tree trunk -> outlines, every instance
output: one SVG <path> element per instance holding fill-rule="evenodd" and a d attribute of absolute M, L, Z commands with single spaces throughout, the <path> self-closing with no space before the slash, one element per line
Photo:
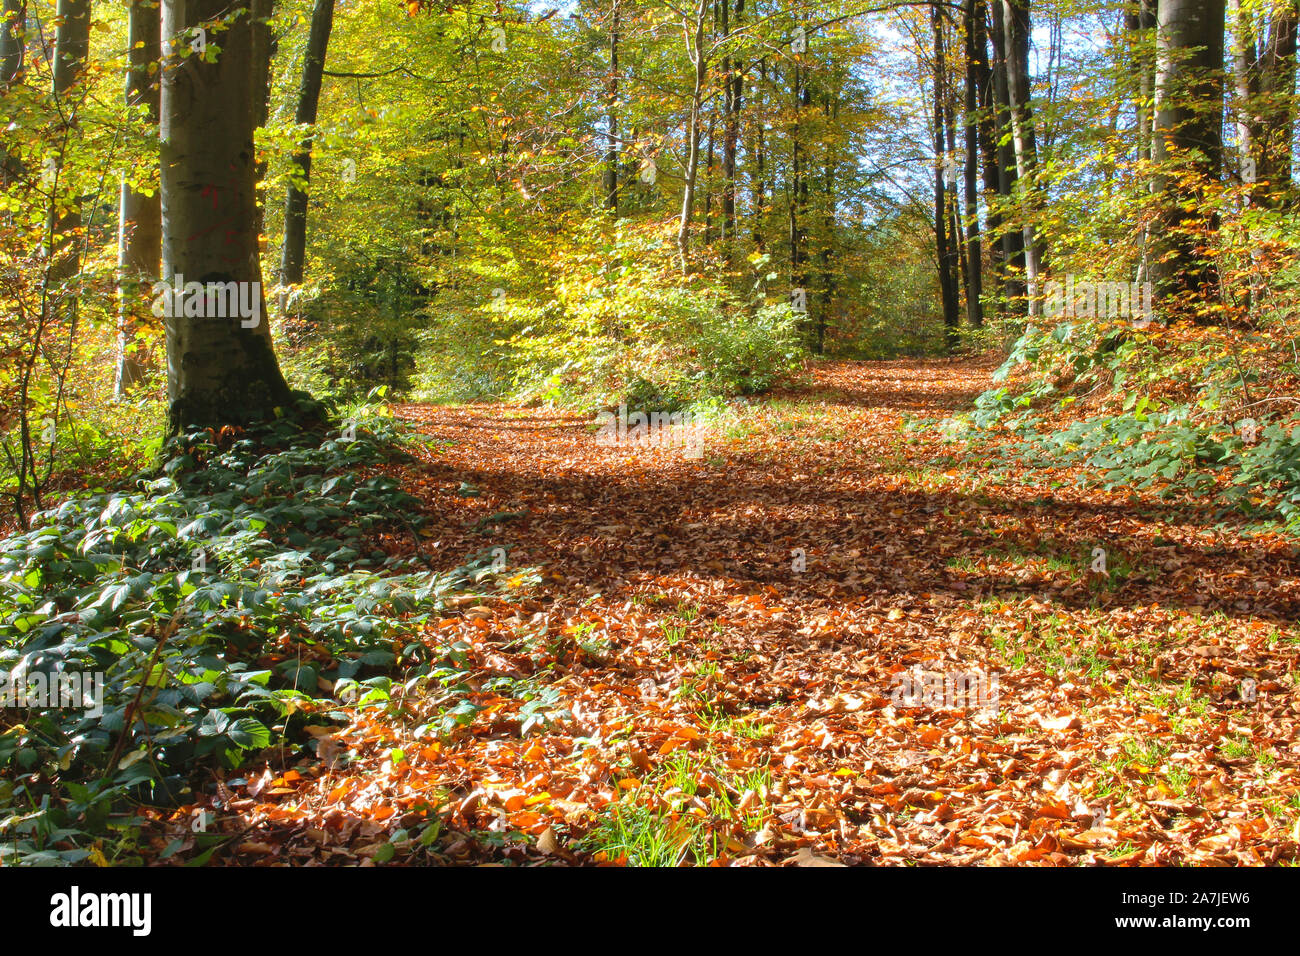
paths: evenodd
<path fill-rule="evenodd" d="M 52 89 L 67 125 L 62 132 L 56 183 L 60 192 L 65 192 L 64 172 L 72 127 L 76 125 L 75 108 L 68 100 L 85 68 L 89 50 L 90 14 L 90 0 L 58 0 L 57 13 L 60 20 L 57 31 L 53 70 Z M 82 220 L 78 201 L 74 199 L 65 207 L 57 197 L 50 204 L 47 223 L 50 262 L 49 279 L 55 281 L 72 278 L 79 271 L 80 253 L 77 243 Z M 74 311 L 76 306 L 74 301 L 64 305 Z"/>
<path fill-rule="evenodd" d="M 1200 322 L 1213 321 L 1204 308 L 1206 298 L 1217 299 L 1217 270 L 1199 251 L 1209 233 L 1217 229 L 1217 217 L 1201 212 L 1203 190 L 1194 184 L 1189 186 L 1187 176 L 1208 185 L 1220 175 L 1223 92 L 1223 36 L 1225 16 L 1225 0 L 1159 0 L 1157 22 L 1157 59 L 1154 158 L 1158 165 L 1154 177 L 1155 192 L 1160 198 L 1160 221 L 1153 233 L 1151 264 L 1155 298 L 1171 316 L 1192 315 Z"/>
<path fill-rule="evenodd" d="M 992 97 L 995 107 L 994 135 L 997 143 L 996 151 L 998 195 L 1005 206 L 1016 193 L 1017 174 L 1008 83 L 1003 4 L 998 0 L 992 0 L 990 7 L 992 21 L 990 32 L 994 53 L 992 83 Z M 1007 228 L 1001 235 L 1002 244 L 1003 282 L 1002 295 L 1006 307 L 1011 310 L 1021 310 L 1024 293 L 1023 278 L 1025 267 L 1024 234 L 1020 228 Z"/>
<path fill-rule="evenodd" d="M 301 284 L 304 278 L 310 172 L 311 168 L 312 134 L 308 134 L 299 144 L 293 163 L 301 172 L 303 183 L 301 187 L 291 181 L 286 198 L 280 277 L 280 285 L 283 289 Z M 336 0 L 315 0 L 294 121 L 301 126 L 313 126 L 317 121 L 319 101 Z"/>
<path fill-rule="evenodd" d="M 946 153 L 945 175 L 949 224 L 949 238 L 953 269 L 952 281 L 954 288 L 965 296 L 969 296 L 966 248 L 962 240 L 961 205 L 957 183 L 958 178 L 955 111 L 955 97 L 946 65 L 943 72 L 943 106 Z M 949 58 L 945 29 L 941 34 L 944 47 L 944 59 L 945 65 Z M 946 14 L 943 19 L 946 27 Z"/>
<path fill-rule="evenodd" d="M 1290 0 L 1275 11 L 1270 27 L 1267 45 L 1261 53 L 1258 71 L 1259 100 L 1257 141 L 1259 146 L 1257 163 L 1259 178 L 1264 185 L 1262 200 L 1275 207 L 1288 203 L 1291 197 L 1292 165 L 1292 147 L 1295 129 L 1297 34 L 1298 0 Z"/>
<path fill-rule="evenodd" d="M 23 64 L 26 8 L 26 0 L 3 0 L 3 5 L 0 9 L 0 84 L 8 85 L 18 77 Z"/>
<path fill-rule="evenodd" d="M 707 75 L 707 61 L 704 48 L 706 17 L 709 0 L 698 0 L 693 27 L 693 50 L 688 46 L 694 68 L 694 76 L 688 123 L 688 155 L 678 233 L 678 247 L 681 271 L 687 273 L 689 266 L 691 227 L 699 163 L 703 93 Z"/>
<path fill-rule="evenodd" d="M 619 125 L 617 107 L 619 91 L 619 13 L 618 0 L 612 2 L 609 52 L 610 56 L 610 71 L 607 86 L 607 109 L 608 139 L 605 157 L 603 205 L 613 218 L 618 219 L 619 159 Z"/>
<path fill-rule="evenodd" d="M 989 50 L 987 18 L 988 13 L 986 0 L 976 0 L 977 8 L 975 25 L 977 58 L 974 64 L 977 78 L 980 112 L 978 128 L 983 191 L 986 198 L 987 228 L 985 234 L 989 257 L 999 290 L 1004 290 L 1007 281 L 1002 212 L 995 198 L 1001 196 L 998 159 L 997 108 Z"/>
<path fill-rule="evenodd" d="M 1129 65 L 1131 73 L 1137 77 L 1134 106 L 1137 131 L 1136 158 L 1139 163 L 1148 162 L 1152 159 L 1152 110 L 1155 76 L 1154 31 L 1156 23 L 1155 0 L 1133 0 L 1126 9 L 1124 22 L 1131 50 Z M 1150 229 L 1144 222 L 1141 233 L 1141 255 L 1138 267 L 1138 282 L 1148 282 L 1150 272 Z"/>
<path fill-rule="evenodd" d="M 277 42 L 271 31 L 269 21 L 274 12 L 275 0 L 248 0 L 252 18 L 252 66 L 255 109 L 255 128 L 263 128 L 268 121 L 271 89 L 271 61 L 276 50 Z M 266 197 L 265 183 L 267 171 L 267 161 L 260 157 L 256 164 L 256 223 L 260 249 L 262 248 Z"/>
<path fill-rule="evenodd" d="M 812 101 L 802 64 L 796 59 L 792 67 L 793 116 L 790 132 L 791 146 L 791 167 L 789 188 L 788 231 L 791 288 L 801 290 L 800 298 L 806 307 L 810 300 L 808 293 L 809 276 L 806 265 L 808 260 L 806 226 L 809 176 L 807 151 L 802 141 L 802 117 L 804 110 Z M 805 319 L 803 333 L 810 348 L 815 340 L 815 318 L 810 310 Z"/>
<path fill-rule="evenodd" d="M 943 103 L 943 80 L 946 70 L 942 33 L 942 18 L 938 7 L 931 7 L 931 18 L 934 47 L 933 102 L 933 142 L 935 157 L 934 180 L 934 229 L 936 241 L 936 251 L 946 344 L 949 352 L 954 351 L 959 343 L 958 331 L 959 313 L 953 266 L 955 237 L 949 242 L 948 212 L 943 159 L 945 155 L 945 123 Z"/>
<path fill-rule="evenodd" d="M 1042 263 L 1043 255 L 1037 238 L 1034 217 L 1036 203 L 1034 197 L 1037 156 L 1035 130 L 1030 101 L 1032 93 L 1028 54 L 1031 31 L 1029 0 L 997 0 L 1002 8 L 1008 101 L 1010 109 L 1017 175 L 1021 196 L 1024 239 L 1024 264 L 1029 302 L 1028 311 L 1031 316 L 1039 315 L 1040 307 L 1037 295 L 1037 279 Z"/>
<path fill-rule="evenodd" d="M 831 140 L 827 136 L 822 189 L 823 216 L 822 221 L 822 235 L 818 253 L 820 284 L 818 299 L 818 308 L 814 325 L 814 354 L 823 355 L 825 350 L 825 339 L 831 316 L 836 290 L 836 281 L 833 265 L 836 247 L 837 182 L 839 166 L 835 148 Z M 825 95 L 824 106 L 825 114 L 830 124 L 835 124 L 839 117 L 840 89 Z"/>
<path fill-rule="evenodd" d="M 723 60 L 724 90 L 724 125 L 722 171 L 723 179 L 722 212 L 723 239 L 729 262 L 732 255 L 736 229 L 736 164 L 741 110 L 744 82 L 742 66 L 737 60 L 734 64 L 729 55 Z M 730 36 L 731 26 L 727 4 L 729 0 L 721 0 L 721 25 L 724 38 Z M 735 0 L 736 26 L 740 26 L 744 11 L 745 0 Z"/>
<path fill-rule="evenodd" d="M 966 0 L 964 15 L 964 30 L 966 49 L 966 72 L 964 132 L 965 141 L 964 187 L 965 191 L 967 318 L 972 327 L 978 328 L 983 326 L 982 297 L 982 264 L 980 228 L 978 210 L 980 155 L 979 140 L 980 72 L 979 65 L 986 56 L 986 46 L 983 28 L 983 10 L 978 0 Z"/>
<path fill-rule="evenodd" d="M 713 192 L 715 148 L 716 115 L 710 115 L 705 160 L 704 194 L 703 198 L 704 214 L 704 234 L 703 238 L 706 248 L 712 244 L 713 225 Z"/>
<path fill-rule="evenodd" d="M 1154 33 L 1156 26 L 1156 0 L 1137 0 L 1137 17 L 1135 25 L 1138 32 L 1138 53 L 1134 66 L 1139 75 L 1139 103 L 1137 113 L 1138 134 L 1139 138 L 1138 158 L 1149 161 L 1153 155 L 1153 104 L 1155 92 L 1155 72 Z"/>
<path fill-rule="evenodd" d="M 765 249 L 764 222 L 766 195 L 766 158 L 765 125 L 762 114 L 755 114 L 754 171 L 752 188 L 754 196 L 752 239 L 757 252 L 761 254 Z M 765 59 L 759 59 L 759 84 L 765 84 L 767 75 Z"/>
<path fill-rule="evenodd" d="M 90 0 L 59 0 L 56 13 L 60 19 L 57 32 L 56 47 L 53 70 L 53 90 L 58 96 L 67 93 L 73 86 L 84 70 L 89 53 Z"/>
<path fill-rule="evenodd" d="M 148 289 L 159 277 L 161 254 L 161 206 L 159 193 L 155 189 L 150 196 L 134 190 L 124 175 L 120 187 L 118 253 L 119 283 L 119 308 L 115 397 L 120 399 L 145 376 L 148 366 L 134 341 L 137 325 L 148 314 Z M 160 91 L 157 67 L 160 56 L 160 12 L 153 0 L 131 0 L 128 16 L 128 65 L 125 84 L 125 99 L 128 106 L 144 107 L 147 123 L 156 130 L 159 118 Z"/>
<path fill-rule="evenodd" d="M 161 98 L 161 183 L 163 226 L 163 277 L 173 285 L 201 283 L 182 298 L 166 289 L 154 305 L 166 315 L 168 371 L 169 430 L 256 422 L 270 419 L 293 398 L 276 361 L 265 313 L 258 245 L 258 221 L 255 192 L 256 156 L 253 140 L 260 96 L 254 73 L 254 29 L 247 9 L 230 16 L 228 0 L 163 0 L 163 36 L 175 38 L 222 17 L 227 27 L 220 36 L 221 51 L 214 63 L 202 60 L 177 40 L 164 68 Z M 239 303 L 231 309 L 231 292 Z"/>
<path fill-rule="evenodd" d="M 0 95 L 13 83 L 21 81 L 25 46 L 25 0 L 3 0 L 3 5 L 0 9 Z M 6 185 L 22 175 L 23 167 L 19 159 L 7 149 L 0 149 L 0 186 Z"/>

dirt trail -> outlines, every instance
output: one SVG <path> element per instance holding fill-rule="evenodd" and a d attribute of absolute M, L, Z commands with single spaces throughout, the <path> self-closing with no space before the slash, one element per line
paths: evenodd
<path fill-rule="evenodd" d="M 1205 513 L 1102 493 L 958 462 L 955 448 L 902 428 L 905 416 L 937 418 L 965 408 L 989 381 L 986 363 L 899 361 L 822 365 L 808 387 L 755 402 L 704 441 L 703 456 L 598 443 L 589 420 L 527 408 L 403 406 L 398 412 L 435 440 L 401 474 L 435 518 L 423 545 L 435 564 L 451 568 L 484 549 L 503 548 L 508 569 L 540 568 L 541 581 L 507 598 L 453 610 L 429 632 L 431 643 L 466 642 L 482 710 L 466 730 L 436 746 L 411 740 L 409 727 L 369 721 L 340 738 L 356 757 L 352 769 L 295 784 L 306 813 L 284 851 L 296 855 L 372 853 L 392 827 L 441 804 L 448 831 L 429 851 L 433 858 L 767 864 L 830 858 L 847 863 L 1258 863 L 1294 859 L 1298 832 L 1295 666 L 1298 563 L 1288 542 L 1208 529 Z M 537 722 L 492 680 L 521 681 L 572 715 Z M 400 767 L 381 760 L 391 744 L 409 754 Z M 1092 571 L 1097 547 L 1107 550 L 1107 574 Z"/>

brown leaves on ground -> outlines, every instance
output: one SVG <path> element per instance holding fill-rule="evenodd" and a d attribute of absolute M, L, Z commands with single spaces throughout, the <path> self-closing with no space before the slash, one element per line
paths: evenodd
<path fill-rule="evenodd" d="M 936 417 L 960 410 L 988 383 L 985 363 L 899 361 L 820 366 L 811 387 L 744 405 L 735 421 L 710 430 L 700 459 L 675 450 L 600 445 L 588 420 L 529 408 L 405 406 L 401 414 L 438 440 L 398 475 L 436 519 L 422 546 L 436 566 L 450 568 L 484 547 L 504 547 L 510 569 L 540 568 L 542 583 L 452 607 L 426 634 L 431 648 L 465 641 L 474 670 L 474 722 L 446 737 L 414 736 L 436 701 L 408 699 L 394 712 L 366 711 L 317 743 L 318 759 L 256 772 L 221 790 L 206 812 L 231 839 L 214 859 L 254 863 L 513 862 L 695 863 L 720 865 L 949 864 L 1256 864 L 1295 861 L 1299 821 L 1296 669 L 1300 564 L 1292 541 L 1214 523 L 1210 507 L 1078 488 L 1069 474 L 1000 472 L 951 443 L 901 428 L 904 415 Z M 520 696 L 499 691 L 501 679 L 552 691 L 566 715 L 529 725 Z M 162 842 L 200 811 L 185 807 Z"/>

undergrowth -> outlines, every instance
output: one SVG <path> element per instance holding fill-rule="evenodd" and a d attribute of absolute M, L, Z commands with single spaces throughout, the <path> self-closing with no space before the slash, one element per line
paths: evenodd
<path fill-rule="evenodd" d="M 347 719 L 343 707 L 383 695 L 399 662 L 428 677 L 449 664 L 415 638 L 423 622 L 455 593 L 470 591 L 492 573 L 486 556 L 446 572 L 431 571 L 406 549 L 376 547 L 379 532 L 419 540 L 416 500 L 374 467 L 402 454 L 397 424 L 371 405 L 361 417 L 327 433 L 305 428 L 292 416 L 247 433 L 194 432 L 169 443 L 161 469 L 112 491 L 81 494 L 35 516 L 31 528 L 4 541 L 0 569 L 0 694 L 8 706 L 0 709 L 0 862 L 34 865 L 133 860 L 142 808 L 182 804 L 206 772 L 239 767 L 260 751 L 276 745 L 314 746 L 304 728 Z M 42 691 L 63 686 L 62 706 L 43 706 Z M 79 683 L 75 701 L 67 700 L 74 674 Z M 443 723 L 452 728 L 462 719 L 453 712 Z"/>
<path fill-rule="evenodd" d="M 1294 373 L 1264 334 L 1225 330 L 1131 329 L 1121 325 L 1063 322 L 1046 329 L 1028 328 L 994 376 L 995 386 L 979 396 L 972 412 L 939 424 L 950 437 L 1003 430 L 1015 440 L 1003 454 L 1018 464 L 1033 467 L 1078 466 L 1081 481 L 1110 489 L 1152 490 L 1157 496 L 1190 495 L 1219 502 L 1224 513 L 1233 510 L 1282 521 L 1290 532 L 1300 531 L 1300 435 L 1286 399 L 1272 395 L 1270 387 Z"/>

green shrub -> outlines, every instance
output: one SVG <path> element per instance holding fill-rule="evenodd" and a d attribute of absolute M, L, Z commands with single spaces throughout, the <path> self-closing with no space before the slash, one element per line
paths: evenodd
<path fill-rule="evenodd" d="M 102 673 L 103 709 L 0 708 L 0 860 L 70 864 L 87 858 L 93 838 L 134 803 L 181 804 L 196 771 L 214 763 L 231 769 L 278 740 L 303 741 L 304 725 L 338 720 L 346 686 L 363 701 L 388 694 L 388 673 L 401 659 L 422 662 L 417 678 L 451 666 L 412 637 L 449 594 L 485 574 L 482 560 L 443 574 L 414 569 L 419 560 L 374 549 L 375 532 L 416 530 L 415 502 L 392 478 L 363 471 L 391 456 L 396 436 L 393 420 L 371 416 L 325 436 L 287 420 L 222 443 L 205 431 L 174 441 L 160 475 L 139 478 L 126 490 L 78 496 L 36 516 L 31 530 L 5 540 L 0 561 L 0 675 L 20 686 L 34 673 Z"/>
<path fill-rule="evenodd" d="M 721 279 L 697 275 L 685 279 L 673 269 L 672 246 L 656 234 L 598 224 L 581 226 L 550 258 L 545 282 L 524 290 L 483 290 L 476 307 L 441 315 L 426 340 L 427 357 L 421 361 L 417 379 L 422 397 L 481 397 L 495 393 L 589 410 L 626 404 L 631 408 L 677 409 L 705 397 L 753 393 L 769 387 L 798 367 L 802 358 L 797 316 L 788 305 L 738 298 Z M 453 347 L 450 357 L 429 346 Z"/>

